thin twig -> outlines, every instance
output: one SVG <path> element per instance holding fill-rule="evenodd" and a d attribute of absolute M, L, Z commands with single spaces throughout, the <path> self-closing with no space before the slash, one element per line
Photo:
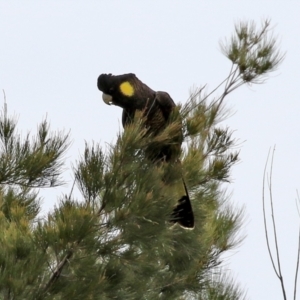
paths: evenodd
<path fill-rule="evenodd" d="M 299 218 L 300 216 L 299 204 L 298 203 L 300 199 L 299 194 L 297 189 L 296 192 L 297 194 L 296 205 Z M 298 198 L 298 202 L 297 201 Z"/>
<path fill-rule="evenodd" d="M 297 286 L 297 282 L 299 270 L 299 266 L 300 252 L 300 229 L 299 227 L 298 240 L 298 248 L 297 259 L 295 275 L 294 286 L 294 300 L 296 300 Z M 298 203 L 300 200 L 299 195 L 297 190 L 297 196 L 298 202 L 295 203 Z M 298 205 L 297 204 L 298 213 L 299 213 Z"/>
<path fill-rule="evenodd" d="M 270 171 L 269 182 L 269 192 L 270 196 L 271 212 L 273 228 L 275 245 L 277 262 L 279 277 L 280 283 L 281 281 L 281 286 L 284 299 L 285 300 L 287 299 L 285 289 L 283 276 L 281 270 L 280 258 L 278 242 L 277 237 L 277 233 L 275 219 L 273 203 L 272 186 L 272 181 L 273 163 L 275 148 L 275 146 L 274 146 L 272 155 Z"/>
<path fill-rule="evenodd" d="M 75 177 L 73 182 L 71 190 L 69 195 L 68 200 L 71 200 L 71 198 L 74 188 L 76 180 L 76 177 Z"/>
<path fill-rule="evenodd" d="M 233 74 L 231 75 L 232 79 L 234 75 L 233 69 L 234 67 L 234 63 L 232 63 L 231 68 L 229 74 Z M 225 90 L 228 86 L 228 83 L 233 80 L 229 78 L 231 77 L 229 76 L 228 75 L 228 79 L 225 85 Z"/>
<path fill-rule="evenodd" d="M 270 153 L 270 149 L 269 151 L 264 169 L 263 182 L 263 189 L 262 193 L 263 207 L 263 212 L 264 224 L 266 241 L 269 254 L 269 256 L 271 260 L 274 271 L 277 277 L 279 278 L 279 275 L 274 262 L 273 257 L 270 246 L 268 233 L 266 221 L 265 203 L 264 190 L 265 192 L 265 185 L 266 171 L 269 158 Z"/>
<path fill-rule="evenodd" d="M 296 300 L 297 284 L 298 275 L 299 271 L 299 264 L 300 248 L 300 230 L 299 228 L 298 239 L 298 249 L 297 258 L 296 269 L 295 273 L 294 288 L 294 300 Z"/>
<path fill-rule="evenodd" d="M 226 86 L 229 79 L 233 74 L 235 71 L 231 72 L 230 73 L 219 85 L 218 85 L 203 98 L 201 102 L 205 101 L 207 99 L 217 90 L 225 83 L 226 83 Z M 188 102 L 193 98 L 194 98 L 200 94 L 203 90 L 205 88 L 201 88 L 194 94 L 189 97 L 187 101 Z M 188 113 L 197 107 L 198 104 L 195 104 L 197 105 L 191 107 L 187 112 Z M 215 102 L 217 102 L 216 100 Z"/>
<path fill-rule="evenodd" d="M 237 71 L 237 67 L 232 73 L 231 79 L 229 83 L 228 82 L 228 86 L 226 86 L 222 95 L 217 102 L 218 102 L 217 110 L 219 110 L 219 109 L 223 102 L 226 96 L 240 86 L 234 86 L 238 81 L 238 76 L 236 79 L 235 74 Z M 213 105 L 215 104 L 213 101 L 211 105 Z M 242 82 L 241 85 L 245 83 L 243 82 Z M 225 84 L 227 85 L 227 83 Z"/>

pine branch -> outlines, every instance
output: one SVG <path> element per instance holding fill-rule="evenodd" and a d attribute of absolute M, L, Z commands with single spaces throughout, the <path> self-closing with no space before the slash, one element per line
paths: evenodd
<path fill-rule="evenodd" d="M 183 107 L 182 112 L 183 119 L 187 116 L 198 106 L 206 102 L 210 96 L 216 92 L 220 88 L 224 86 L 223 93 L 209 104 L 208 109 L 215 107 L 217 113 L 222 107 L 225 98 L 231 93 L 243 85 L 254 83 L 254 84 L 263 83 L 265 78 L 268 73 L 275 71 L 283 60 L 285 55 L 280 53 L 277 48 L 276 39 L 269 35 L 270 29 L 270 20 L 266 19 L 261 23 L 261 29 L 257 30 L 254 22 L 242 22 L 235 26 L 235 33 L 232 37 L 230 43 L 219 42 L 221 49 L 225 56 L 232 62 L 229 74 L 220 84 L 205 96 L 201 97 L 204 88 L 199 89 L 189 97 L 187 104 Z M 201 98 L 199 102 L 192 101 L 197 98 Z M 196 114 L 193 118 L 197 118 Z"/>
<path fill-rule="evenodd" d="M 69 261 L 73 255 L 74 254 L 74 250 L 69 250 L 69 251 L 56 267 L 51 276 L 49 280 L 46 284 L 43 289 L 42 294 L 45 295 L 49 289 L 59 278 L 63 269 L 65 266 Z"/>

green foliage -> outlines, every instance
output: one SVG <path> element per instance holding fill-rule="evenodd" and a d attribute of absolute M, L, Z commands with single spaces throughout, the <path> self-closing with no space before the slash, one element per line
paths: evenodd
<path fill-rule="evenodd" d="M 86 201 L 90 202 L 98 197 L 99 192 L 102 188 L 104 183 L 103 177 L 101 177 L 104 171 L 104 161 L 105 157 L 104 154 L 99 146 L 93 147 L 91 149 L 86 145 L 84 155 L 82 159 L 78 164 L 77 168 L 74 170 L 75 176 L 79 185 L 79 188 L 84 197 Z"/>
<path fill-rule="evenodd" d="M 37 242 L 34 236 L 35 223 L 40 209 L 40 200 L 36 191 L 31 188 L 36 187 L 51 187 L 59 184 L 62 164 L 61 159 L 68 146 L 68 136 L 61 133 L 49 135 L 49 127 L 46 121 L 42 122 L 38 128 L 37 136 L 30 141 L 29 133 L 23 141 L 16 131 L 16 121 L 12 118 L 8 118 L 5 112 L 0 119 L 0 222 L 1 226 L 0 241 L 0 299 L 31 299 L 41 280 L 47 258 L 46 254 Z"/>
<path fill-rule="evenodd" d="M 237 26 L 235 38 L 224 48 L 234 67 L 223 83 L 224 89 L 220 96 L 211 97 L 215 90 L 205 95 L 203 87 L 193 92 L 188 102 L 174 111 L 169 124 L 164 131 L 155 136 L 149 136 L 142 120 L 137 118 L 124 132 L 118 135 L 116 143 L 104 150 L 98 144 L 86 145 L 84 153 L 74 167 L 75 180 L 83 198 L 79 202 L 71 196 L 64 196 L 56 207 L 43 218 L 39 218 L 40 202 L 36 188 L 57 186 L 61 183 L 60 176 L 63 164 L 63 156 L 68 146 L 68 136 L 62 133 L 50 134 L 48 122 L 43 121 L 35 138 L 30 139 L 29 134 L 23 139 L 16 132 L 16 122 L 2 114 L 0 123 L 0 299 L 168 299 L 235 300 L 244 298 L 244 294 L 238 286 L 232 282 L 223 265 L 223 253 L 238 245 L 241 240 L 238 231 L 242 224 L 242 211 L 229 203 L 224 184 L 230 182 L 231 168 L 238 162 L 239 154 L 234 148 L 237 143 L 229 129 L 219 123 L 229 115 L 224 106 L 225 96 L 244 83 L 257 82 L 281 62 L 274 41 L 264 37 L 270 23 L 266 22 L 262 30 L 257 33 L 251 24 Z M 195 230 L 186 230 L 169 222 L 173 208 L 182 194 L 182 176 L 188 188 L 195 216 Z M 149 160 L 149 153 L 162 145 L 181 143 L 183 138 L 183 148 L 179 149 L 180 161 L 156 164 Z"/>
<path fill-rule="evenodd" d="M 239 74 L 241 80 L 251 83 L 257 83 L 261 82 L 265 75 L 271 71 L 275 71 L 282 61 L 284 57 L 277 49 L 276 40 L 270 33 L 270 20 L 264 20 L 262 23 L 261 29 L 257 30 L 254 22 L 242 22 L 235 27 L 235 34 L 232 36 L 230 44 L 220 44 L 224 54 L 231 60 L 233 64 L 238 66 Z"/>
<path fill-rule="evenodd" d="M 205 293 L 198 298 L 198 299 L 205 300 L 235 300 L 242 299 L 245 297 L 245 293 L 239 288 L 236 285 L 233 281 L 219 275 L 213 275 L 210 282 L 206 285 L 205 289 Z"/>
<path fill-rule="evenodd" d="M 49 135 L 49 125 L 45 119 L 39 126 L 37 136 L 30 141 L 29 133 L 23 141 L 20 136 L 16 131 L 16 121 L 13 119 L 9 119 L 3 114 L 0 121 L 0 184 L 14 185 L 15 184 L 26 187 L 51 187 L 60 185 L 59 176 L 61 173 L 61 167 L 63 164 L 60 159 L 62 155 L 67 149 L 69 145 L 68 140 L 68 136 L 61 133 L 57 133 L 53 135 Z"/>

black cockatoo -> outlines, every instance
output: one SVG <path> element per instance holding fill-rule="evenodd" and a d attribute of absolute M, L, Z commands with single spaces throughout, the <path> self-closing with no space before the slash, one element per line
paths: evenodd
<path fill-rule="evenodd" d="M 116 76 L 109 74 L 101 74 L 98 78 L 97 86 L 99 90 L 103 92 L 102 98 L 105 103 L 110 105 L 112 104 L 123 108 L 122 121 L 123 127 L 130 123 L 134 118 L 136 111 L 141 111 L 145 119 L 145 125 L 150 133 L 155 135 L 162 131 L 168 123 L 172 111 L 176 106 L 174 102 L 168 93 L 160 91 L 156 92 L 138 79 L 134 74 L 130 73 Z M 183 227 L 188 228 L 194 228 L 194 218 L 192 208 L 187 190 L 185 184 L 184 185 L 186 195 L 182 196 L 174 210 L 171 216 L 171 222 L 178 223 Z M 174 144 L 164 145 L 158 149 L 155 153 L 151 153 L 150 159 L 155 162 L 162 161 L 168 162 L 178 160 L 178 155 L 182 140 L 182 135 L 180 131 L 178 142 Z"/>

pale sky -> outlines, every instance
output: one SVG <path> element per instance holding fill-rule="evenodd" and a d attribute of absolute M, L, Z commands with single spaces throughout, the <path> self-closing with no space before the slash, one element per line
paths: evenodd
<path fill-rule="evenodd" d="M 300 119 L 300 1 L 295 1 L 152 1 L 74 1 L 0 1 L 0 89 L 5 89 L 9 114 L 16 114 L 19 118 L 18 128 L 24 135 L 29 130 L 34 132 L 38 123 L 46 116 L 51 123 L 52 130 L 70 130 L 73 142 L 68 152 L 67 169 L 65 177 L 70 181 L 65 187 L 43 191 L 44 211 L 52 209 L 57 202 L 57 197 L 71 190 L 71 167 L 83 152 L 85 142 L 97 141 L 104 145 L 115 140 L 116 134 L 121 127 L 121 108 L 105 106 L 95 84 L 100 73 L 112 73 L 116 75 L 132 72 L 153 89 L 167 91 L 177 103 L 186 101 L 192 86 L 208 85 L 208 89 L 212 89 L 227 76 L 231 64 L 222 54 L 219 48 L 219 41 L 233 33 L 235 22 L 253 20 L 259 23 L 262 18 L 270 18 L 281 48 L 286 54 L 286 58 L 277 72 L 273 73 L 265 84 L 241 88 L 225 100 L 235 114 L 223 123 L 235 131 L 234 136 L 244 142 L 240 146 L 240 163 L 232 169 L 233 182 L 227 188 L 232 194 L 231 201 L 238 207 L 245 206 L 245 221 L 242 232 L 247 235 L 242 246 L 226 255 L 225 266 L 248 293 L 248 298 L 255 300 L 283 300 L 279 282 L 275 276 L 268 255 L 264 235 L 261 198 L 263 170 L 269 148 L 276 144 L 273 183 L 274 201 L 282 266 L 288 298 L 292 299 L 298 235 L 300 220 L 296 207 L 296 190 L 300 188 L 300 145 L 299 136 Z M 300 300 L 300 282 L 298 296 Z"/>

